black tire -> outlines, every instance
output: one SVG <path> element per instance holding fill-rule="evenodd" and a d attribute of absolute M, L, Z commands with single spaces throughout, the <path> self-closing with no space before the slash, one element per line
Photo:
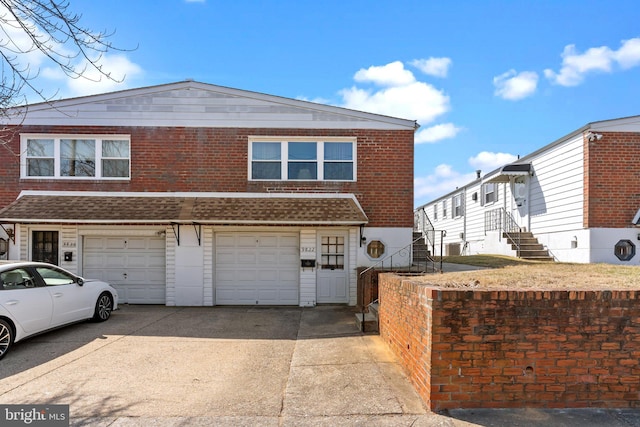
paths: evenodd
<path fill-rule="evenodd" d="M 96 302 L 93 320 L 97 322 L 102 322 L 108 320 L 110 316 L 113 309 L 113 299 L 112 295 L 108 292 L 103 292 L 98 298 Z"/>
<path fill-rule="evenodd" d="M 2 359 L 6 354 L 12 346 L 15 338 L 13 329 L 9 322 L 3 319 L 0 319 L 0 359 Z"/>

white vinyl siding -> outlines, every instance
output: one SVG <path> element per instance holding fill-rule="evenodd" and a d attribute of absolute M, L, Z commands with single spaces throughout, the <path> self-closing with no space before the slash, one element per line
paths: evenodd
<path fill-rule="evenodd" d="M 583 141 L 581 135 L 537 156 L 532 162 L 535 175 L 531 178 L 530 201 L 530 214 L 531 230 L 535 233 L 547 233 L 575 229 L 581 229 L 583 225 L 584 198 L 583 193 L 584 180 Z"/>

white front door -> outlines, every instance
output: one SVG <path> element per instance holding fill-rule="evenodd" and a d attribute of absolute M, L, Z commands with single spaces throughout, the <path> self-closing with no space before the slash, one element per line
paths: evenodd
<path fill-rule="evenodd" d="M 320 233 L 318 237 L 317 282 L 317 303 L 348 303 L 348 275 L 347 256 L 348 252 L 347 247 L 347 232 L 338 231 L 329 233 Z"/>
<path fill-rule="evenodd" d="M 512 214 L 519 227 L 523 230 L 530 231 L 528 222 L 529 218 L 529 178 L 526 176 L 518 176 L 511 179 L 512 207 Z"/>

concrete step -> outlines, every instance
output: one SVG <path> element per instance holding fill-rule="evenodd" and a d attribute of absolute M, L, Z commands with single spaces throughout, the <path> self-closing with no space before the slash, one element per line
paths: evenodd
<path fill-rule="evenodd" d="M 378 324 L 378 319 L 376 315 L 370 312 L 368 313 L 364 313 L 364 325 L 362 320 L 363 316 L 363 313 L 356 313 L 356 326 L 361 332 L 368 333 L 376 333 L 379 331 Z M 365 327 L 363 331 L 363 326 Z"/>
<path fill-rule="evenodd" d="M 378 317 L 379 319 L 379 303 L 374 303 L 376 302 L 369 304 L 369 312 L 375 315 L 377 319 Z"/>

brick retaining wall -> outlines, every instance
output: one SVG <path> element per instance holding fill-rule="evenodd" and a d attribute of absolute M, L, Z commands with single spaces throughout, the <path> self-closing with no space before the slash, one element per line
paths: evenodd
<path fill-rule="evenodd" d="M 461 408 L 503 408 L 526 407 L 566 408 L 599 407 L 640 408 L 640 291 L 618 290 L 595 291 L 543 290 L 492 290 L 431 287 L 427 284 L 392 274 L 381 274 L 379 282 L 380 314 L 380 334 L 400 359 L 406 372 L 427 406 L 434 410 Z"/>

